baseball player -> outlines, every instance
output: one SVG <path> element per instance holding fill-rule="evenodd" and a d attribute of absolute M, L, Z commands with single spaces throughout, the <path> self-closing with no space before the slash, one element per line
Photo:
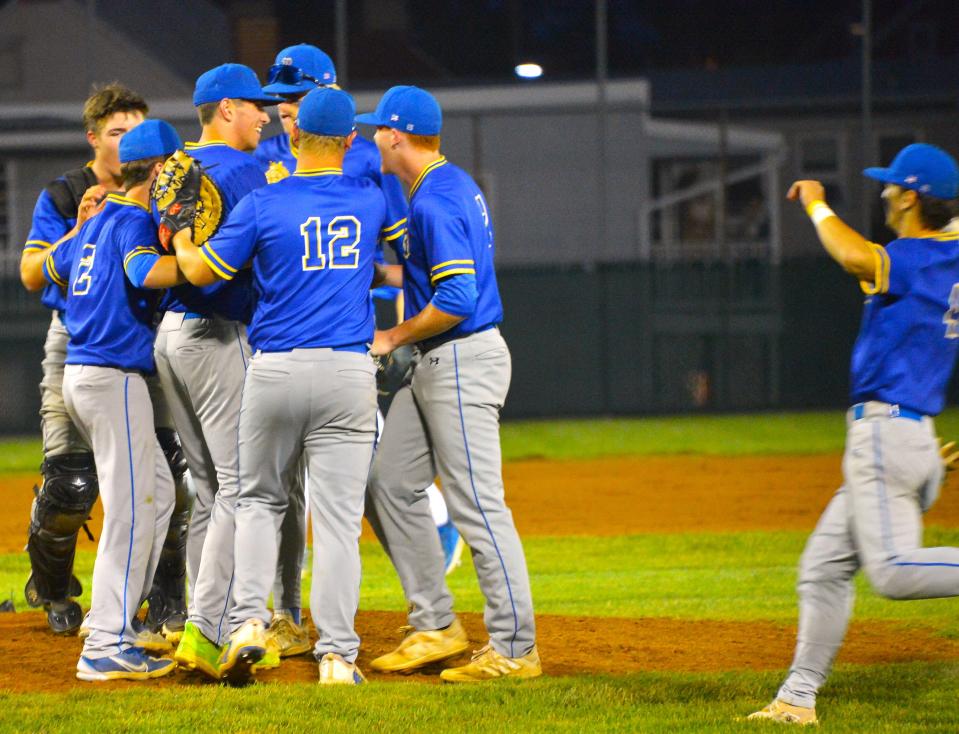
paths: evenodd
<path fill-rule="evenodd" d="M 467 635 L 452 611 L 452 598 L 446 586 L 439 537 L 435 534 L 423 489 L 437 472 L 441 478 L 452 518 L 471 550 L 478 579 L 486 600 L 485 620 L 491 639 L 466 666 L 444 670 L 440 676 L 449 683 L 538 676 L 542 673 L 535 641 L 535 624 L 524 552 L 504 498 L 498 416 L 508 391 L 511 368 L 509 351 L 497 327 L 503 315 L 493 264 L 493 231 L 486 200 L 472 178 L 440 154 L 441 109 L 429 92 L 403 85 L 388 90 L 374 112 L 357 116 L 358 122 L 374 125 L 384 172 L 393 173 L 409 186 L 410 208 L 401 250 L 406 319 L 394 328 L 376 332 L 372 353 L 381 356 L 404 344 L 416 344 L 409 382 L 394 397 L 370 474 L 367 515 L 398 572 L 410 606 L 409 622 L 413 629 L 396 650 L 373 661 L 372 666 L 379 671 L 409 671 L 462 653 L 468 646 Z M 377 269 L 389 285 L 399 285 L 398 266 Z"/>
<path fill-rule="evenodd" d="M 117 191 L 122 181 L 117 147 L 123 135 L 144 120 L 149 108 L 142 97 L 120 84 L 97 87 L 85 102 L 83 115 L 87 139 L 95 154 L 89 165 L 66 172 L 46 187 L 37 200 L 30 232 L 21 259 L 21 280 L 30 291 L 44 288 L 42 302 L 53 311 L 44 348 L 43 379 L 40 385 L 44 461 L 42 467 L 43 481 L 33 505 L 27 547 L 31 562 L 31 575 L 24 592 L 31 606 L 44 606 L 51 631 L 62 634 L 74 634 L 82 624 L 82 609 L 72 598 L 82 592 L 72 570 L 78 533 L 98 495 L 97 473 L 89 447 L 73 424 L 62 402 L 62 380 L 68 335 L 64 326 L 66 297 L 59 286 L 45 282 L 41 268 L 51 246 L 75 226 L 80 199 L 91 186 Z M 155 430 L 174 476 L 177 490 L 176 504 L 150 604 L 151 621 L 157 628 L 168 622 L 176 629 L 176 616 L 185 610 L 183 541 L 192 499 L 180 445 L 156 378 L 147 379 L 154 405 Z"/>
<path fill-rule="evenodd" d="M 301 99 L 310 91 L 318 87 L 336 87 L 336 70 L 331 58 L 316 46 L 299 44 L 280 50 L 268 74 L 268 83 L 262 91 L 282 97 L 277 109 L 284 132 L 261 142 L 254 154 L 264 168 L 268 182 L 284 180 L 297 167 L 298 149 L 291 141 L 291 133 Z M 283 657 L 304 653 L 311 649 L 309 634 L 300 624 L 300 585 L 306 538 L 305 488 L 300 493 L 291 492 L 288 509 L 282 526 L 277 577 L 273 590 L 275 611 L 269 634 L 274 637 Z M 373 142 L 357 136 L 343 159 L 344 175 L 372 180 L 386 196 L 389 223 L 383 241 L 397 243 L 405 232 L 407 201 L 399 181 L 395 176 L 382 174 L 379 153 Z M 463 543 L 449 517 L 443 498 L 434 483 L 427 490 L 447 558 L 447 567 L 450 571 L 459 564 Z M 395 389 L 387 390 L 384 382 L 390 379 L 382 373 L 377 374 L 381 405 L 384 414 Z M 383 287 L 374 291 L 375 297 L 394 299 L 398 289 Z M 302 467 L 287 482 L 302 481 Z M 376 254 L 377 262 L 385 262 L 379 247 Z"/>
<path fill-rule="evenodd" d="M 124 135 L 118 148 L 124 194 L 107 194 L 102 211 L 52 247 L 43 264 L 43 273 L 49 281 L 67 289 L 66 327 L 69 333 L 63 383 L 64 404 L 75 426 L 93 451 L 100 481 L 104 518 L 93 574 L 92 603 L 86 622 L 88 631 L 77 667 L 77 678 L 87 681 L 119 679 L 143 680 L 167 675 L 176 667 L 170 658 L 153 659 L 145 654 L 134 620 L 138 607 L 149 592 L 174 505 L 173 477 L 153 428 L 153 408 L 144 375 L 153 372 L 154 316 L 159 295 L 155 290 L 182 282 L 174 257 L 160 257 L 155 226 L 148 206 L 152 182 L 167 156 L 181 146 L 177 133 L 166 121 L 148 120 Z M 80 220 L 87 216 L 89 195 L 81 206 Z"/>
<path fill-rule="evenodd" d="M 295 175 L 250 194 L 236 207 L 222 231 L 197 251 L 186 228 L 174 238 L 181 270 L 196 285 L 232 278 L 251 260 L 258 298 L 249 335 L 255 350 L 244 384 L 239 432 L 240 490 L 235 509 L 234 605 L 229 615 L 232 633 L 219 661 L 219 674 L 237 683 L 249 679 L 253 665 L 266 654 L 267 600 L 277 564 L 277 536 L 291 492 L 282 479 L 306 454 L 314 540 L 312 614 L 321 636 L 314 649 L 321 684 L 356 684 L 364 680 L 355 664 L 359 643 L 353 622 L 357 610 L 360 580 L 359 541 L 366 483 L 374 445 L 376 406 L 375 368 L 368 351 L 374 324 L 369 289 L 373 276 L 373 254 L 386 222 L 386 205 L 381 190 L 370 181 L 343 176 L 342 159 L 355 137 L 353 98 L 341 90 L 319 87 L 308 94 L 301 103 L 292 136 L 300 151 Z"/>
<path fill-rule="evenodd" d="M 902 149 L 888 168 L 867 168 L 864 175 L 885 183 L 882 194 L 887 224 L 898 236 L 885 247 L 869 242 L 843 222 L 825 203 L 823 186 L 817 181 L 796 181 L 786 196 L 803 204 L 827 253 L 858 280 L 866 296 L 861 327 L 854 347 L 851 366 L 851 407 L 847 413 L 847 433 L 842 485 L 827 506 L 808 542 L 799 563 L 799 629 L 793 664 L 773 703 L 747 717 L 799 724 L 816 724 L 815 700 L 843 640 L 852 608 L 854 575 L 862 567 L 876 592 L 890 599 L 923 599 L 959 595 L 959 548 L 922 548 L 922 515 L 937 498 L 944 473 L 932 418 L 942 410 L 959 343 L 959 234 L 944 232 L 959 190 L 959 167 L 947 153 L 931 145 L 915 144 Z"/>
<path fill-rule="evenodd" d="M 220 558 L 217 550 L 206 553 L 205 544 L 215 497 L 219 492 L 235 493 L 237 478 L 236 436 L 242 385 L 250 353 L 245 326 L 251 314 L 252 291 L 249 274 L 244 272 L 233 281 L 203 290 L 187 284 L 171 289 L 157 336 L 155 358 L 160 379 L 182 442 L 197 494 L 186 545 L 191 588 L 191 612 L 213 620 L 215 630 L 228 598 L 232 558 Z M 220 192 L 224 217 L 245 194 L 267 183 L 257 163 L 249 153 L 258 145 L 261 128 L 270 121 L 264 107 L 275 104 L 277 99 L 264 95 L 253 69 L 239 64 L 224 64 L 202 74 L 197 80 L 193 98 L 203 130 L 198 142 L 185 144 L 185 151 L 202 164 Z M 211 548 L 218 549 L 224 540 L 213 538 Z"/>

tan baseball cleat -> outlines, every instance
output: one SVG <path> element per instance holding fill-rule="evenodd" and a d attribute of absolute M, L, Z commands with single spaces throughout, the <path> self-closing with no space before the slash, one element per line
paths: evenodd
<path fill-rule="evenodd" d="M 312 645 L 309 633 L 304 626 L 296 624 L 292 616 L 287 612 L 275 612 L 266 637 L 274 640 L 278 648 L 280 657 L 290 657 L 307 653 L 312 649 Z"/>
<path fill-rule="evenodd" d="M 491 645 L 487 645 L 475 652 L 470 662 L 464 666 L 443 670 L 440 676 L 443 681 L 453 683 L 481 682 L 503 678 L 533 678 L 542 675 L 542 669 L 538 651 L 535 646 L 528 654 L 522 657 L 512 658 L 504 656 L 494 650 Z"/>
<path fill-rule="evenodd" d="M 453 657 L 462 653 L 469 647 L 469 640 L 459 620 L 455 618 L 452 624 L 445 629 L 424 631 L 411 631 L 395 650 L 372 661 L 371 667 L 378 672 L 410 672 L 426 665 Z"/>
<path fill-rule="evenodd" d="M 747 716 L 746 720 L 766 720 L 803 726 L 809 725 L 814 726 L 819 724 L 814 707 L 802 707 L 789 704 L 777 699 L 762 709 Z"/>

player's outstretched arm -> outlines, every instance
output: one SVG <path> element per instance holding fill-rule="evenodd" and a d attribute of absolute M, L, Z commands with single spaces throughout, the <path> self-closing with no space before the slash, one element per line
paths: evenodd
<path fill-rule="evenodd" d="M 194 244 L 190 228 L 185 228 L 177 232 L 172 239 L 173 245 L 176 252 L 176 260 L 179 269 L 188 282 L 196 286 L 205 286 L 216 282 L 220 277 L 202 258 L 198 249 Z"/>
<path fill-rule="evenodd" d="M 151 289 L 161 289 L 173 287 L 187 282 L 186 277 L 179 268 L 176 256 L 172 255 L 166 255 L 158 258 L 144 279 L 143 287 Z"/>
<path fill-rule="evenodd" d="M 876 255 L 873 246 L 857 232 L 842 221 L 826 204 L 824 187 L 819 181 L 809 180 L 800 180 L 793 183 L 787 194 L 787 200 L 800 201 L 816 228 L 817 234 L 822 244 L 830 256 L 848 272 L 862 281 L 872 282 L 876 269 Z"/>

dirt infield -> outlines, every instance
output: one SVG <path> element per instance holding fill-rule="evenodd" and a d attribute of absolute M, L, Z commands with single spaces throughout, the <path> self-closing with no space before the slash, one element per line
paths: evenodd
<path fill-rule="evenodd" d="M 522 536 L 613 535 L 664 532 L 705 532 L 810 529 L 840 480 L 839 456 L 719 458 L 721 457 L 658 457 L 566 462 L 526 461 L 505 465 L 507 496 Z M 789 664 L 795 629 L 767 622 L 703 621 L 538 616 L 539 647 L 547 673 L 558 675 L 655 670 L 706 671 L 746 669 L 783 669 Z M 0 691 L 60 691 L 82 686 L 73 676 L 80 645 L 76 638 L 54 638 L 47 630 L 41 613 L 0 614 L 0 658 L 22 661 L 16 668 L 0 674 Z M 857 663 L 959 659 L 959 641 L 936 636 L 935 631 L 910 626 L 908 635 L 895 623 L 869 622 L 853 624 L 839 661 Z M 5 480 L 0 495 L 5 510 L 0 518 L 0 553 L 22 552 L 34 477 L 22 476 Z M 364 642 L 359 664 L 366 670 L 368 661 L 397 644 L 402 614 L 361 610 L 357 623 Z M 286 661 L 279 670 L 262 673 L 264 681 L 312 681 L 316 677 L 315 663 L 308 656 Z M 949 486 L 927 522 L 959 527 L 959 491 Z M 479 646 L 485 637 L 480 616 L 467 614 L 463 617 L 471 637 Z M 158 684 L 203 683 L 200 675 L 179 673 Z M 90 528 L 99 535 L 99 505 Z M 438 681 L 434 673 L 413 678 L 426 681 Z M 92 542 L 81 536 L 81 547 L 93 550 Z"/>
<path fill-rule="evenodd" d="M 688 621 L 667 619 L 588 618 L 537 615 L 538 645 L 546 673 L 551 675 L 616 674 L 644 671 L 714 672 L 736 670 L 781 670 L 789 666 L 795 629 L 765 622 Z M 15 667 L 0 673 L 0 690 L 29 693 L 91 689 L 91 684 L 77 681 L 74 674 L 81 643 L 75 638 L 52 637 L 41 614 L 31 613 L 0 615 L 0 658 L 19 661 Z M 959 641 L 934 636 L 933 631 L 910 626 L 906 635 L 901 625 L 878 622 L 853 623 L 838 661 L 862 664 L 959 659 Z M 372 674 L 368 662 L 393 648 L 400 638 L 398 627 L 406 622 L 401 612 L 360 612 L 356 624 L 363 641 L 359 664 L 370 680 L 439 682 L 438 667 L 410 677 Z M 316 663 L 307 655 L 285 660 L 279 669 L 261 672 L 256 678 L 265 682 L 309 682 L 317 680 Z M 213 684 L 201 674 L 177 671 L 171 676 L 154 682 L 157 686 Z M 485 638 L 481 616 L 466 613 L 461 617 L 477 648 Z M 94 688 L 127 686 L 129 682 L 97 683 Z M 451 663 L 466 662 L 469 654 Z"/>

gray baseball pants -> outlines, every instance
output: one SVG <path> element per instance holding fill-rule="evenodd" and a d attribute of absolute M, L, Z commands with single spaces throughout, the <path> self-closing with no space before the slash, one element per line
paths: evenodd
<path fill-rule="evenodd" d="M 91 608 L 86 620 L 90 633 L 84 644 L 83 655 L 92 658 L 106 657 L 136 644 L 136 634 L 131 625 L 138 608 L 150 590 L 174 504 L 174 483 L 169 467 L 154 432 L 153 410 L 147 386 L 140 373 L 108 367 L 81 365 L 65 365 L 63 391 L 65 407 L 84 440 L 92 447 L 97 465 L 104 519 L 94 567 Z"/>
<path fill-rule="evenodd" d="M 796 706 L 814 707 L 818 689 L 823 685 L 844 637 L 853 605 L 853 577 L 861 567 L 875 590 L 884 597 L 900 600 L 959 596 L 959 547 L 922 548 L 922 514 L 935 502 L 942 482 L 943 470 L 932 418 L 917 420 L 890 416 L 890 407 L 887 403 L 866 402 L 863 418 L 855 420 L 851 410 L 847 417 L 847 438 L 843 464 L 844 483 L 827 506 L 802 555 L 799 568 L 799 624 L 795 657 L 777 698 Z"/>
<path fill-rule="evenodd" d="M 373 465 L 368 488 L 367 517 L 397 571 L 411 609 L 408 622 L 417 630 L 443 629 L 453 621 L 452 597 L 445 583 L 443 554 L 430 511 L 426 489 L 438 473 L 451 519 L 470 548 L 480 587 L 486 599 L 484 618 L 493 648 L 506 657 L 522 657 L 535 645 L 535 622 L 524 552 L 504 497 L 498 416 L 507 394 L 511 376 L 511 361 L 508 347 L 496 328 L 449 341 L 425 353 L 415 350 L 411 381 L 399 390 L 389 411 Z"/>
<path fill-rule="evenodd" d="M 59 316 L 58 311 L 54 310 L 51 315 L 51 319 L 44 345 L 44 357 L 42 361 L 42 379 L 40 383 L 41 403 L 40 414 L 44 456 L 55 456 L 64 454 L 84 452 L 90 450 L 81 434 L 74 425 L 64 404 L 63 389 L 64 366 L 69 335 Z"/>
<path fill-rule="evenodd" d="M 314 541 L 311 612 L 320 637 L 313 651 L 318 659 L 330 651 L 354 662 L 360 643 L 353 624 L 359 601 L 360 573 L 359 541 L 366 485 L 374 448 L 377 408 L 374 364 L 368 355 L 328 349 L 296 349 L 288 353 L 257 353 L 252 359 L 245 381 L 239 431 L 240 489 L 235 511 L 235 548 L 234 605 L 229 616 L 233 631 L 249 619 L 271 620 L 266 601 L 275 577 L 278 553 L 278 535 L 292 492 L 283 480 L 304 454 L 307 463 L 310 507 Z"/>
<path fill-rule="evenodd" d="M 187 540 L 187 560 L 191 605 L 198 592 L 195 588 L 200 571 L 201 557 L 216 493 L 226 488 L 235 493 L 237 481 L 237 429 L 243 380 L 250 354 L 245 327 L 242 323 L 220 319 L 185 319 L 182 313 L 166 312 L 159 327 L 154 350 L 157 370 L 184 452 L 196 492 Z"/>

